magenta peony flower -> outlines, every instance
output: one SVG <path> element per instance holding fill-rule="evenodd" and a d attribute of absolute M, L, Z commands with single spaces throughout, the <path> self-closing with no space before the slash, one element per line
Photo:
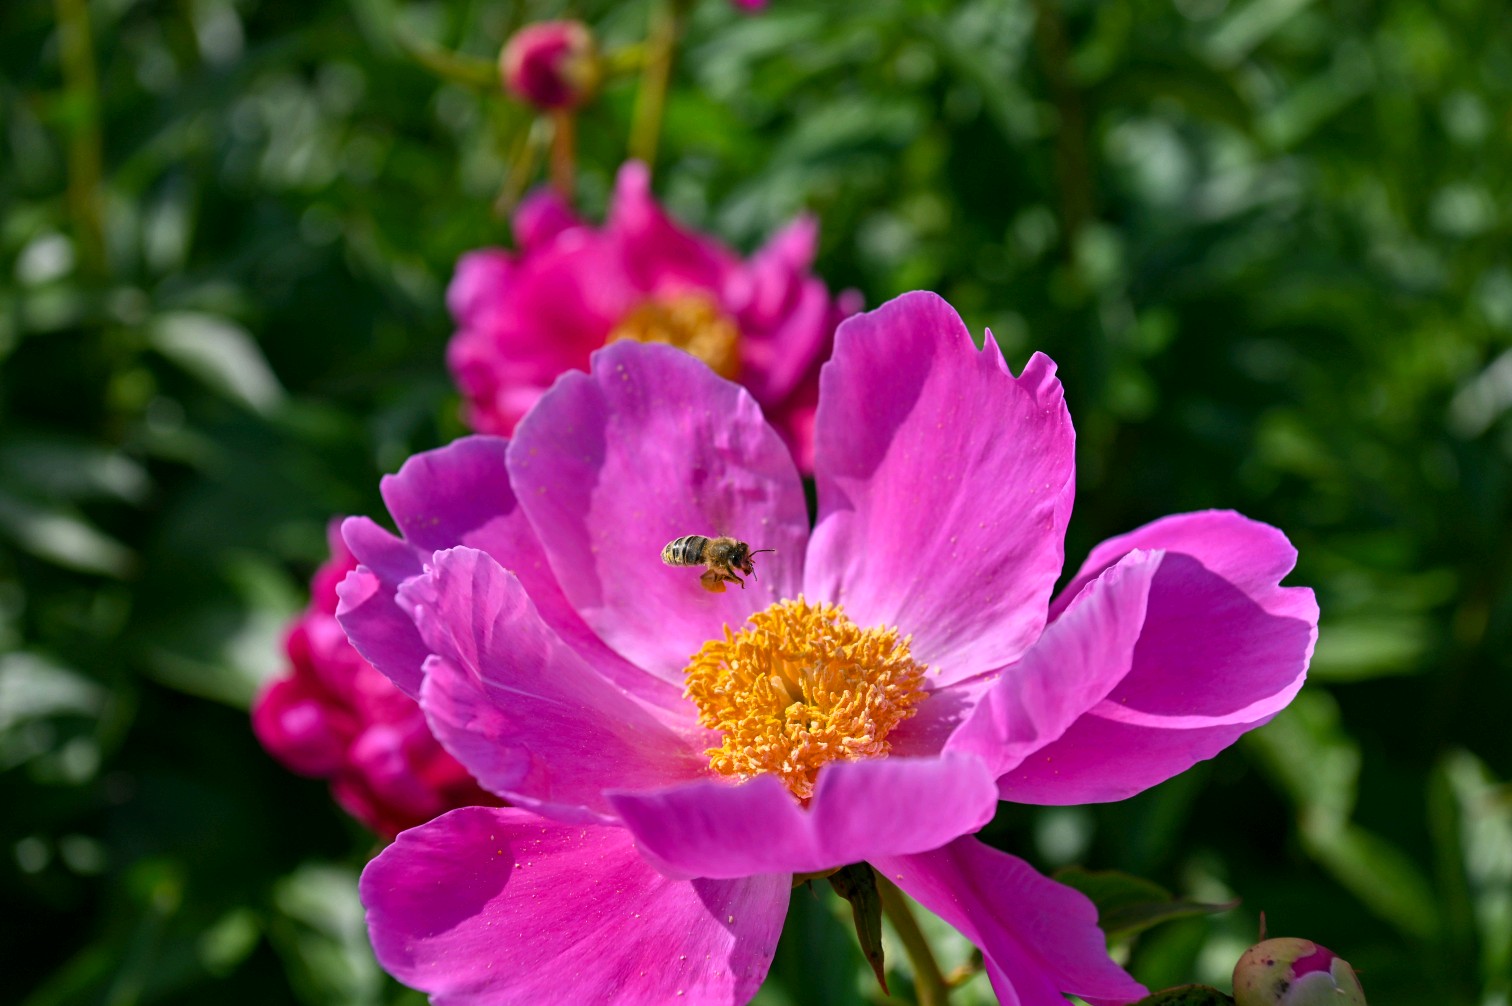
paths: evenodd
<path fill-rule="evenodd" d="M 511 36 L 501 51 L 499 63 L 501 76 L 506 91 L 519 101 L 544 109 L 575 108 L 585 103 L 597 89 L 602 71 L 594 38 L 586 25 L 576 20 L 554 20 L 529 24 Z"/>
<path fill-rule="evenodd" d="M 330 536 L 332 555 L 312 579 L 310 607 L 290 625 L 287 635 L 288 675 L 273 681 L 254 702 L 252 713 L 253 730 L 264 747 L 291 771 L 330 780 L 334 797 L 344 809 L 375 831 L 388 837 L 454 808 L 478 804 L 497 806 L 500 800 L 479 788 L 465 769 L 435 741 L 417 704 L 359 656 L 336 621 L 337 585 L 357 564 L 332 524 Z"/>
<path fill-rule="evenodd" d="M 343 531 L 363 565 L 342 584 L 339 617 L 359 649 L 421 703 L 439 740 L 511 809 L 463 808 L 405 833 L 366 868 L 361 887 L 375 952 L 387 970 L 444 1004 L 576 1001 L 742 1003 L 755 994 L 772 958 L 794 876 L 865 861 L 977 943 L 1003 1002 L 1063 1006 L 1062 992 L 1105 1006 L 1139 999 L 1144 990 L 1109 959 L 1089 900 L 974 838 L 1002 799 L 1057 805 L 1123 799 L 1210 757 L 1281 710 L 1301 686 L 1316 634 L 1312 591 L 1278 586 L 1296 555 L 1281 532 L 1227 511 L 1171 516 L 1099 546 L 1053 602 L 1074 488 L 1074 433 L 1051 361 L 1039 354 L 1014 378 L 990 337 L 980 352 L 952 308 L 930 293 L 912 293 L 844 323 L 822 378 L 815 437 L 819 516 L 811 533 L 799 474 L 751 394 L 667 347 L 615 344 L 595 354 L 591 372 L 563 375 L 507 441 L 478 436 L 412 459 L 382 487 L 402 540 L 357 517 Z M 696 570 L 663 566 L 662 546 L 687 533 L 727 533 L 768 549 L 743 587 L 707 593 Z"/>
<path fill-rule="evenodd" d="M 750 12 L 755 12 L 765 9 L 768 4 L 768 0 L 732 0 L 733 5 L 740 9 Z"/>
<path fill-rule="evenodd" d="M 852 290 L 832 299 L 822 282 L 808 273 L 817 247 L 817 223 L 810 217 L 799 217 L 746 262 L 720 244 L 680 227 L 653 201 L 647 168 L 633 161 L 621 168 L 607 224 L 598 230 L 580 221 L 555 193 L 540 191 L 521 204 L 513 221 L 519 252 L 485 249 L 462 256 L 447 299 L 459 329 L 448 349 L 448 362 L 466 401 L 466 421 L 476 432 L 508 434 L 533 403 L 565 370 L 586 369 L 592 351 L 619 340 L 670 343 L 698 357 L 722 376 L 744 383 L 784 438 L 804 471 L 812 470 L 812 429 L 819 367 L 828 354 L 836 324 L 861 306 Z"/>

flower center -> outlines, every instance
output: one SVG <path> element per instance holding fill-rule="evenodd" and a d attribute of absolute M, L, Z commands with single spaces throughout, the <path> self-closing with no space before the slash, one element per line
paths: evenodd
<path fill-rule="evenodd" d="M 897 628 L 859 628 L 837 605 L 811 605 L 801 597 L 780 602 L 750 617 L 749 627 L 706 642 L 687 666 L 685 695 L 697 704 L 700 724 L 723 733 L 722 746 L 708 749 L 712 769 L 743 780 L 765 773 L 778 776 L 801 801 L 811 798 L 819 769 L 829 761 L 883 757 L 890 751 L 889 732 L 912 715 L 923 697 L 925 667 L 910 657 L 908 636 L 900 639 Z"/>
<path fill-rule="evenodd" d="M 641 342 L 669 344 L 685 351 L 705 362 L 714 372 L 727 379 L 734 380 L 740 375 L 739 329 L 733 320 L 722 312 L 716 302 L 708 294 L 690 292 L 645 299 L 623 317 L 606 339 L 606 345 L 625 338 Z"/>

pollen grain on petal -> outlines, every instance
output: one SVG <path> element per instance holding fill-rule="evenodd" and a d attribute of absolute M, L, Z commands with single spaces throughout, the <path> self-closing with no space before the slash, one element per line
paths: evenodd
<path fill-rule="evenodd" d="M 767 773 L 778 776 L 801 801 L 811 798 L 819 769 L 831 761 L 883 757 L 890 751 L 889 732 L 912 715 L 924 695 L 925 666 L 911 658 L 908 639 L 891 627 L 860 628 L 836 604 L 809 604 L 803 597 L 778 602 L 751 617 L 746 627 L 705 643 L 687 666 L 685 695 L 698 705 L 700 724 L 723 734 L 721 746 L 706 751 L 716 772 L 744 780 Z"/>

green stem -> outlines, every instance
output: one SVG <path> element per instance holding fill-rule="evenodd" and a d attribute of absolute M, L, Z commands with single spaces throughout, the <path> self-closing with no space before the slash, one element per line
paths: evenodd
<path fill-rule="evenodd" d="M 941 971 L 927 939 L 918 925 L 906 897 L 892 882 L 878 872 L 877 879 L 884 914 L 891 922 L 910 960 L 914 974 L 914 981 L 919 1006 L 946 1006 L 949 997 L 950 987 Z"/>
<path fill-rule="evenodd" d="M 688 0 L 655 0 L 629 143 L 630 156 L 644 162 L 649 168 L 653 168 L 663 121 L 666 100 L 677 43 L 682 30 Z"/>
<path fill-rule="evenodd" d="M 1061 217 L 1067 261 L 1075 265 L 1077 246 L 1085 229 L 1093 218 L 1096 199 L 1090 155 L 1087 144 L 1088 128 L 1082 93 L 1073 73 L 1067 28 L 1056 0 L 1034 0 L 1036 41 L 1051 97 L 1058 115 L 1055 153 Z"/>
<path fill-rule="evenodd" d="M 552 143 L 550 121 L 538 117 L 521 135 L 507 161 L 509 167 L 493 206 L 496 216 L 504 219 L 512 213 L 526 187 L 534 176 L 544 150 Z"/>
<path fill-rule="evenodd" d="M 569 206 L 573 204 L 576 172 L 575 112 L 570 109 L 554 110 L 551 117 L 553 128 L 550 155 L 550 175 L 552 186 L 563 201 Z"/>
<path fill-rule="evenodd" d="M 59 27 L 60 59 L 65 95 L 72 114 L 69 131 L 67 200 L 75 226 L 82 267 L 89 276 L 102 278 L 106 271 L 103 195 L 103 161 L 98 88 L 87 0 L 55 0 L 55 10 Z"/>
<path fill-rule="evenodd" d="M 501 87 L 501 75 L 497 62 L 470 56 L 447 49 L 423 39 L 411 36 L 401 31 L 396 31 L 394 39 L 399 47 L 409 58 L 434 75 L 442 79 L 481 91 L 495 91 Z"/>

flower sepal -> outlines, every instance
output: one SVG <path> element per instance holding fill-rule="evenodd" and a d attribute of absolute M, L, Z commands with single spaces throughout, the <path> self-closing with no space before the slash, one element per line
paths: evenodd
<path fill-rule="evenodd" d="M 862 952 L 878 981 L 884 995 L 890 995 L 886 979 L 881 927 L 883 907 L 876 876 L 871 866 L 864 862 L 841 867 L 827 878 L 833 890 L 850 904 L 853 922 Z"/>

